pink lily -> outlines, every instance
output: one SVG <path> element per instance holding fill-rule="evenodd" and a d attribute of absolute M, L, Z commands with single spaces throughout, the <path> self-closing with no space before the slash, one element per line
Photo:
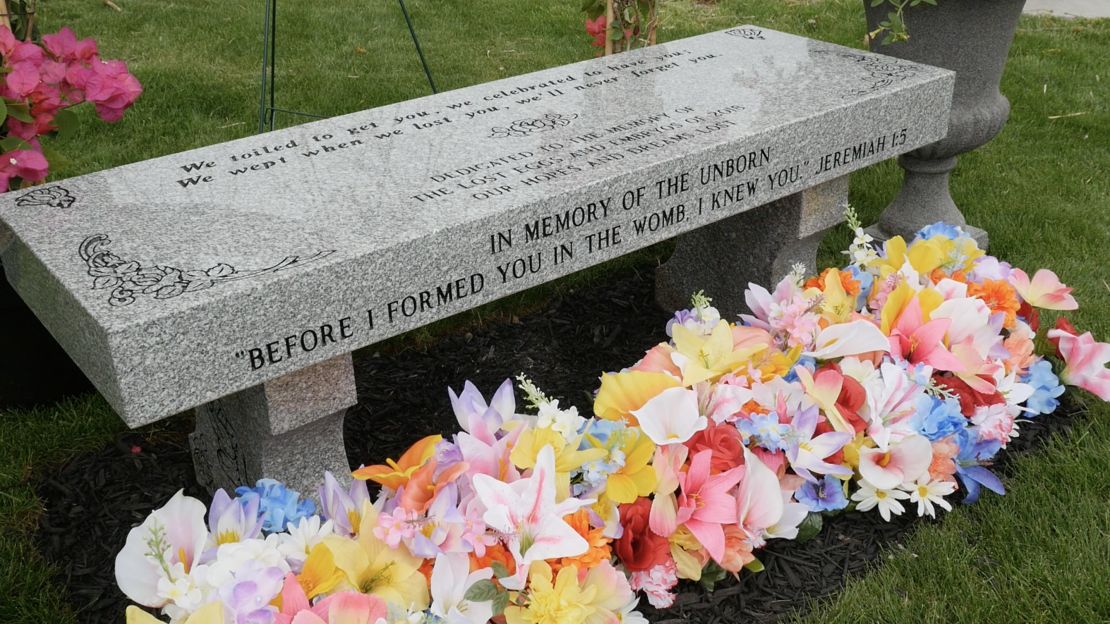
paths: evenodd
<path fill-rule="evenodd" d="M 1011 272 L 1008 278 L 1010 283 L 1024 300 L 1032 306 L 1045 309 L 1066 311 L 1078 309 L 1078 303 L 1070 294 L 1072 289 L 1063 284 L 1052 270 L 1042 269 L 1037 271 L 1031 280 L 1023 270 L 1015 268 Z"/>
<path fill-rule="evenodd" d="M 519 472 L 510 460 L 510 452 L 524 428 L 518 427 L 501 438 L 491 437 L 481 437 L 462 432 L 456 434 L 455 441 L 464 460 L 468 463 L 467 475 L 485 474 L 504 482 L 512 482 L 520 478 Z"/>
<path fill-rule="evenodd" d="M 916 434 L 912 434 L 890 445 L 886 451 L 876 448 L 861 448 L 859 452 L 859 469 L 862 477 L 877 489 L 890 490 L 904 483 L 911 483 L 928 471 L 932 457 L 932 447 L 927 438 Z"/>
<path fill-rule="evenodd" d="M 925 322 L 919 300 L 915 297 L 903 310 L 890 333 L 890 351 L 895 360 L 905 359 L 914 364 L 922 363 L 944 371 L 960 371 L 964 365 L 947 349 L 944 342 L 945 335 L 951 323 L 950 319 L 940 318 Z"/>
<path fill-rule="evenodd" d="M 531 475 L 509 484 L 483 474 L 475 475 L 473 479 L 474 490 L 486 510 L 482 516 L 489 527 L 507 536 L 507 545 L 516 560 L 516 575 L 501 579 L 502 586 L 516 591 L 523 588 L 532 562 L 581 555 L 589 549 L 589 545 L 563 518 L 583 507 L 593 504 L 597 500 L 569 498 L 556 504 L 554 451 L 551 446 L 544 446 L 539 453 Z"/>
<path fill-rule="evenodd" d="M 1105 368 L 1110 359 L 1110 344 L 1095 341 L 1090 331 L 1078 336 L 1076 336 L 1062 329 L 1051 329 L 1047 333 L 1048 338 L 1058 341 L 1058 349 L 1065 362 L 1065 367 L 1060 376 L 1065 383 L 1086 389 L 1105 401 L 1110 401 L 1110 369 Z"/>
<path fill-rule="evenodd" d="M 678 499 L 677 523 L 688 528 L 715 561 L 721 562 L 725 554 L 725 537 L 722 525 L 736 523 L 736 499 L 729 491 L 742 479 L 744 467 L 737 467 L 710 477 L 712 451 L 708 449 L 695 454 L 687 471 L 679 475 L 680 493 Z"/>
<path fill-rule="evenodd" d="M 744 452 L 744 475 L 741 481 L 736 495 L 737 507 L 737 524 L 746 534 L 753 548 L 762 547 L 765 542 L 765 531 L 779 522 L 784 514 L 784 498 L 778 478 L 758 457 L 745 447 Z"/>

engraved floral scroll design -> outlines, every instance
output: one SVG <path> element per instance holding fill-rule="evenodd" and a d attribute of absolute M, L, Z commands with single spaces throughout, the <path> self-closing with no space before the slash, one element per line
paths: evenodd
<path fill-rule="evenodd" d="M 39 188 L 35 189 L 18 197 L 15 204 L 20 207 L 49 207 L 65 209 L 73 205 L 76 199 L 67 188 L 59 186 L 51 186 L 53 187 Z"/>
<path fill-rule="evenodd" d="M 492 127 L 490 138 L 525 137 L 535 133 L 544 132 L 568 125 L 579 116 L 575 114 L 566 115 L 557 113 L 548 113 L 542 117 L 518 120 L 513 122 L 507 127 Z"/>
<path fill-rule="evenodd" d="M 921 70 L 917 66 L 904 63 L 891 57 L 869 55 L 847 52 L 841 52 L 839 56 L 853 61 L 867 73 L 866 81 L 868 85 L 851 91 L 845 96 L 861 96 L 881 90 L 894 84 L 908 79 L 918 74 Z"/>
<path fill-rule="evenodd" d="M 308 256 L 287 256 L 274 265 L 259 269 L 242 271 L 227 263 L 218 263 L 207 269 L 184 270 L 173 266 L 163 265 L 145 266 L 136 260 L 126 260 L 107 249 L 111 242 L 107 235 L 97 234 L 86 238 L 79 246 L 79 255 L 88 267 L 88 275 L 93 278 L 92 288 L 96 290 L 110 290 L 109 303 L 113 306 L 124 306 L 132 304 L 139 296 L 150 296 L 158 300 L 171 299 L 186 293 L 204 290 L 223 283 L 245 279 L 297 267 L 320 259 L 332 254 L 336 250 L 324 250 Z"/>
<path fill-rule="evenodd" d="M 765 40 L 762 29 L 749 27 L 740 27 L 724 31 L 729 35 L 751 40 Z"/>

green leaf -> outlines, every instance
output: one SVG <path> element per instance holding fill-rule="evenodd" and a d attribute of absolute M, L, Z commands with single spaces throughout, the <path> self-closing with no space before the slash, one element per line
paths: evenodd
<path fill-rule="evenodd" d="M 619 28 L 614 28 L 610 30 L 608 37 L 611 41 L 621 41 L 624 37 L 624 32 Z"/>
<path fill-rule="evenodd" d="M 67 108 L 59 111 L 56 115 L 54 120 L 54 124 L 57 128 L 57 133 L 59 137 L 70 137 L 75 131 L 79 124 L 79 118 L 72 110 Z"/>
<path fill-rule="evenodd" d="M 25 123 L 31 123 L 33 119 L 29 112 L 29 108 L 26 104 L 9 102 L 7 106 L 7 112 L 9 116 Z"/>
<path fill-rule="evenodd" d="M 491 567 L 493 571 L 496 578 L 504 578 L 509 576 L 509 572 L 506 566 L 499 562 L 495 561 L 491 563 Z"/>
<path fill-rule="evenodd" d="M 743 567 L 753 573 L 758 573 L 764 571 L 765 567 L 759 559 L 754 559 Z"/>
<path fill-rule="evenodd" d="M 8 114 L 7 109 L 7 101 L 1 98 L 0 99 L 0 125 L 5 121 Z"/>
<path fill-rule="evenodd" d="M 711 560 L 703 569 L 700 581 L 701 585 L 708 591 L 712 592 L 716 584 L 727 576 L 727 572 L 717 564 Z"/>
<path fill-rule="evenodd" d="M 877 7 L 887 1 L 885 0 L 871 0 L 870 6 L 873 7 Z"/>
<path fill-rule="evenodd" d="M 475 583 L 465 592 L 464 599 L 473 602 L 480 602 L 491 601 L 495 599 L 500 592 L 492 580 L 486 579 Z"/>
<path fill-rule="evenodd" d="M 812 539 L 820 532 L 823 526 L 823 519 L 821 514 L 810 512 L 798 527 L 799 531 L 796 540 L 799 543 Z"/>
<path fill-rule="evenodd" d="M 6 153 L 12 151 L 30 149 L 31 147 L 27 142 L 16 136 L 8 136 L 0 140 L 0 150 Z"/>
<path fill-rule="evenodd" d="M 493 600 L 492 604 L 493 614 L 495 616 L 502 614 L 508 605 L 509 600 L 509 596 L 508 592 L 500 592 Z"/>

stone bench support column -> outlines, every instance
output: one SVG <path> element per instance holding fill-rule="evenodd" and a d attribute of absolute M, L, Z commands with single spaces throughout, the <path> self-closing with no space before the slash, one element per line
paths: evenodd
<path fill-rule="evenodd" d="M 343 422 L 346 411 L 357 402 L 351 354 L 345 354 L 196 408 L 196 428 L 190 439 L 198 483 L 211 490 L 254 484 L 261 477 L 275 478 L 307 497 L 316 498 L 317 487 L 323 482 L 323 470 L 329 470 L 342 482 L 349 478 L 350 471 L 343 443 Z"/>
<path fill-rule="evenodd" d="M 726 319 L 734 319 L 736 315 L 747 310 L 744 300 L 744 291 L 750 281 L 770 289 L 798 263 L 805 265 L 808 272 L 815 272 L 817 249 L 827 230 L 843 221 L 848 199 L 848 176 L 844 176 L 679 236 L 674 255 L 656 271 L 656 301 L 665 310 L 676 310 L 689 307 L 691 294 L 703 289 Z"/>

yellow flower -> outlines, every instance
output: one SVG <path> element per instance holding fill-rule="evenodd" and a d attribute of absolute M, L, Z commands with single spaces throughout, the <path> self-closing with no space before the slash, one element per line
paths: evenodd
<path fill-rule="evenodd" d="M 334 556 L 335 565 L 345 575 L 344 584 L 356 591 L 377 596 L 404 609 L 423 610 L 429 606 L 429 594 L 427 581 L 420 571 L 422 560 L 412 556 L 405 547 L 391 548 L 372 533 L 377 523 L 378 511 L 367 501 L 363 506 L 360 529 L 357 540 L 335 535 L 324 538 L 324 543 Z"/>
<path fill-rule="evenodd" d="M 657 480 L 655 469 L 649 464 L 655 452 L 655 444 L 639 430 L 630 428 L 612 436 L 614 442 L 619 443 L 619 450 L 625 457 L 623 466 L 608 476 L 604 497 L 617 504 L 633 503 L 637 498 L 650 495 L 654 490 Z M 589 437 L 590 444 L 602 449 L 601 442 Z"/>
<path fill-rule="evenodd" d="M 504 613 L 507 624 L 584 624 L 597 610 L 592 604 L 597 597 L 597 587 L 582 588 L 578 585 L 578 567 L 570 566 L 562 568 L 553 582 L 551 568 L 545 561 L 538 561 L 533 563 L 529 571 L 529 590 L 526 606 L 508 606 Z"/>
<path fill-rule="evenodd" d="M 880 258 L 872 262 L 869 268 L 879 267 L 880 278 L 885 278 L 891 274 L 899 271 L 907 261 L 916 272 L 926 275 L 931 274 L 933 270 L 943 265 L 954 247 L 953 241 L 943 237 L 934 237 L 927 240 L 918 240 L 908 249 L 905 241 L 900 235 L 885 241 L 885 258 Z"/>
<path fill-rule="evenodd" d="M 343 572 L 336 567 L 334 556 L 327 546 L 321 543 L 313 547 L 303 566 L 302 571 L 296 578 L 309 600 L 317 596 L 332 592 L 345 578 Z"/>
<path fill-rule="evenodd" d="M 932 312 L 944 301 L 943 295 L 937 290 L 930 288 L 924 288 L 919 291 L 903 281 L 890 293 L 881 311 L 881 323 L 880 328 L 883 334 L 888 335 L 906 308 L 913 303 L 915 298 L 920 306 L 922 321 L 928 321 L 931 317 Z"/>
<path fill-rule="evenodd" d="M 594 449 L 579 450 L 581 435 L 568 442 L 560 433 L 548 428 L 539 428 L 523 431 L 517 441 L 510 454 L 510 460 L 521 469 L 534 468 L 539 452 L 546 446 L 550 446 L 554 452 L 557 490 L 557 498 L 561 501 L 570 495 L 570 473 L 580 468 L 583 464 L 603 458 L 608 454 L 605 449 L 592 448 Z"/>
<path fill-rule="evenodd" d="M 677 577 L 696 581 L 700 581 L 703 568 L 708 559 L 708 555 L 699 541 L 685 526 L 681 526 L 669 537 L 671 554 L 676 563 Z"/>
<path fill-rule="evenodd" d="M 606 373 L 602 375 L 600 388 L 594 404 L 594 412 L 598 417 L 609 420 L 622 420 L 631 425 L 636 425 L 637 421 L 632 411 L 637 410 L 664 390 L 680 386 L 680 382 L 669 374 L 659 372 L 626 371 L 619 373 Z"/>
<path fill-rule="evenodd" d="M 682 366 L 683 374 L 682 384 L 687 388 L 703 381 L 714 380 L 725 374 L 734 372 L 750 361 L 753 355 L 766 349 L 766 345 L 758 344 L 735 349 L 731 330 L 729 324 L 722 320 L 714 328 L 709 336 L 703 336 L 678 323 L 673 326 L 673 336 L 676 352 L 686 360 Z"/>
<path fill-rule="evenodd" d="M 859 466 L 860 450 L 864 448 L 873 448 L 877 444 L 869 437 L 867 437 L 865 433 L 861 432 L 843 448 L 843 453 L 846 464 L 856 470 Z"/>

